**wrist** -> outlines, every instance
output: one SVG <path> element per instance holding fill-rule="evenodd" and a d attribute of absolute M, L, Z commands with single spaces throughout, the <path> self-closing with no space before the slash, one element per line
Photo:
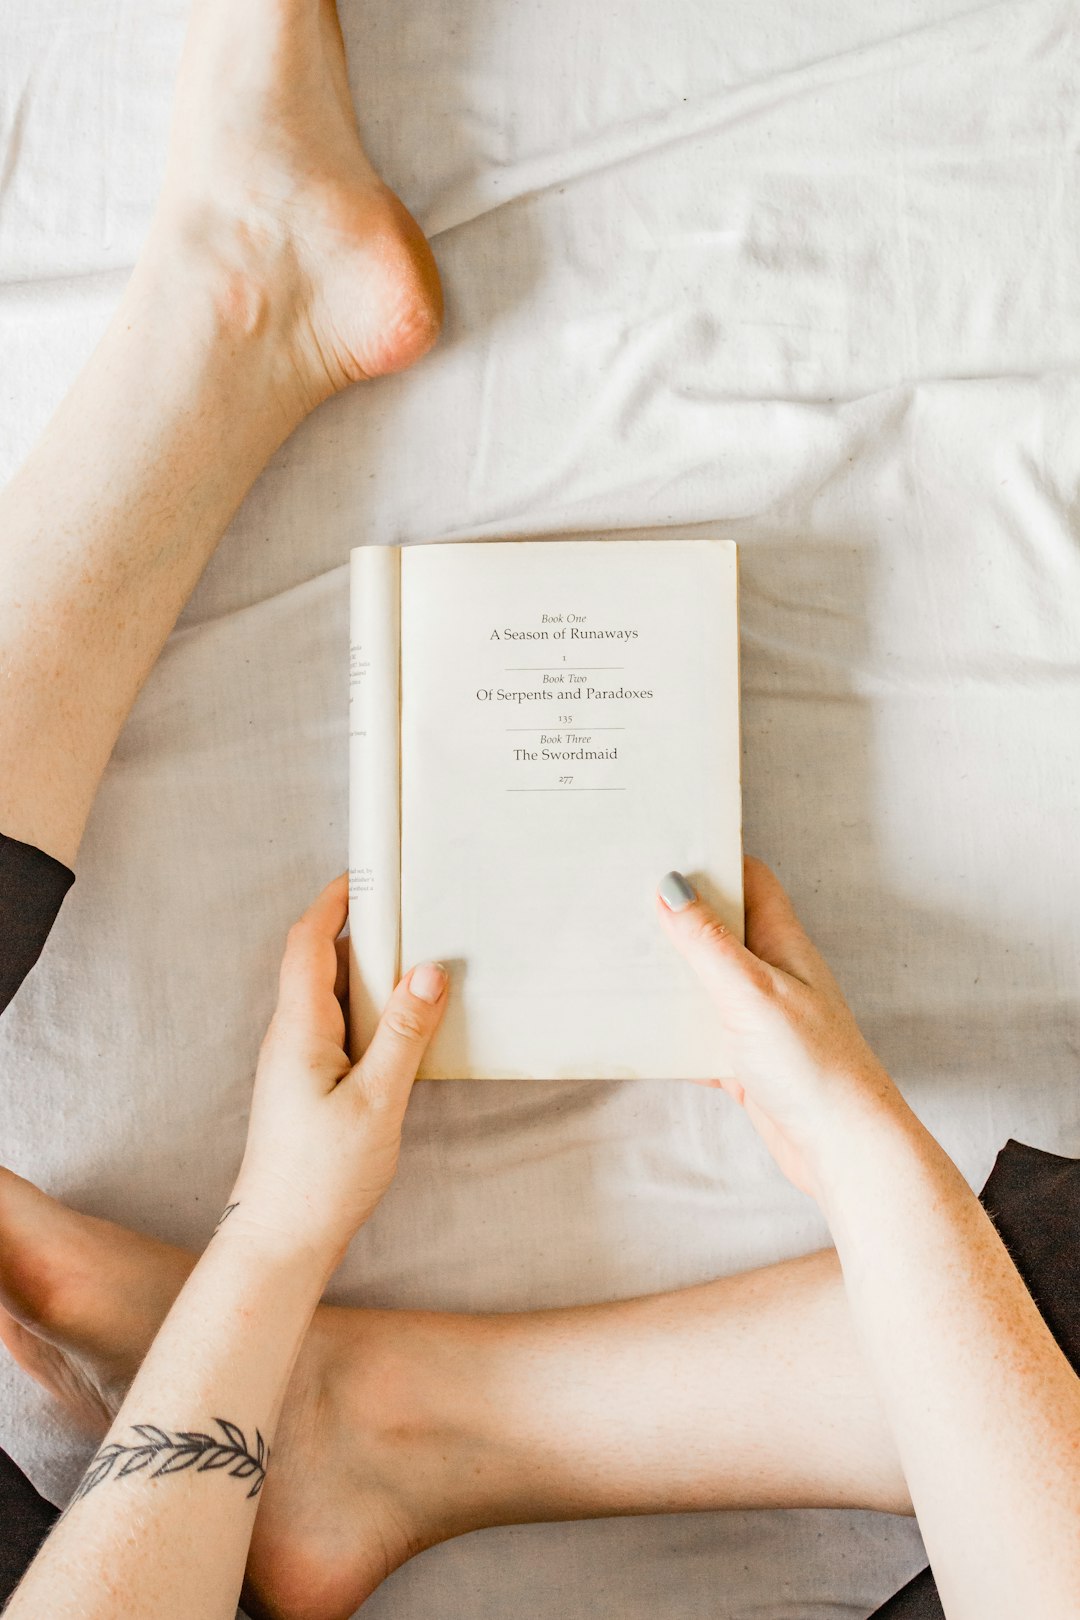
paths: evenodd
<path fill-rule="evenodd" d="M 932 1140 L 884 1070 L 875 1084 L 846 1090 L 820 1122 L 805 1156 L 817 1199 L 832 1229 L 853 1190 L 865 1191 L 868 1186 L 885 1187 L 898 1156 L 908 1155 L 926 1140 Z"/>
<path fill-rule="evenodd" d="M 215 1248 L 234 1254 L 244 1254 L 248 1264 L 262 1271 L 293 1275 L 308 1280 L 320 1296 L 342 1256 L 345 1246 L 335 1236 L 309 1224 L 285 1217 L 281 1209 L 269 1209 L 252 1191 L 239 1187 L 234 1191 L 213 1235 L 212 1243 Z"/>

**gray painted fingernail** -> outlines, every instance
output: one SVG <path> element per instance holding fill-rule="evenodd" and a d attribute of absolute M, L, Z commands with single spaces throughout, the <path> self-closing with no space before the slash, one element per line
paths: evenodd
<path fill-rule="evenodd" d="M 658 887 L 659 896 L 670 911 L 677 912 L 683 910 L 697 899 L 696 891 L 684 876 L 677 871 L 671 871 L 661 881 Z"/>

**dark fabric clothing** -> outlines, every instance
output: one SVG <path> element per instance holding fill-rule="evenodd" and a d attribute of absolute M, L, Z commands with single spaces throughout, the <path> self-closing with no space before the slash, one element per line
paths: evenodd
<path fill-rule="evenodd" d="M 946 1620 L 932 1571 L 927 1567 L 871 1616 L 871 1620 Z"/>
<path fill-rule="evenodd" d="M 0 1450 L 0 1607 L 7 1602 L 58 1515 L 58 1510 L 41 1498 L 13 1462 Z"/>
<path fill-rule="evenodd" d="M 1054 1155 L 1011 1140 L 999 1155 L 980 1197 L 1053 1335 L 1075 1369 L 1080 1373 L 1080 1161 Z M 930 1569 L 925 1570 L 873 1614 L 870 1620 L 944 1620 L 944 1613 Z"/>
<path fill-rule="evenodd" d="M 65 896 L 75 878 L 71 870 L 55 859 L 34 847 L 0 834 L 0 1015 L 4 1011 L 40 954 Z"/>
<path fill-rule="evenodd" d="M 4 1011 L 39 956 L 74 875 L 66 866 L 34 847 L 0 834 L 0 1015 Z M 7 1455 L 0 1451 L 0 1605 L 6 1602 L 58 1514 L 54 1508 L 42 1499 Z"/>

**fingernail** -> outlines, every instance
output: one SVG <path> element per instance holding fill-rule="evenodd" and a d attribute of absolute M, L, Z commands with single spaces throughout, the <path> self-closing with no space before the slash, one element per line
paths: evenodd
<path fill-rule="evenodd" d="M 409 987 L 412 994 L 419 999 L 430 1004 L 436 1003 L 444 992 L 447 982 L 447 974 L 442 965 L 435 963 L 425 963 L 414 968 L 410 976 Z"/>
<path fill-rule="evenodd" d="M 658 887 L 659 896 L 668 909 L 674 912 L 679 912 L 694 902 L 698 898 L 695 890 L 685 877 L 677 871 L 671 871 L 661 881 Z"/>

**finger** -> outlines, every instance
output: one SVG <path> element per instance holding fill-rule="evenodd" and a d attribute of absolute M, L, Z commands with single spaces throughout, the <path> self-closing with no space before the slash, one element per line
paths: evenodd
<path fill-rule="evenodd" d="M 335 942 L 346 920 L 348 909 L 347 877 L 343 875 L 329 884 L 290 930 L 280 972 L 276 1021 L 288 1025 L 299 1025 L 312 1034 L 338 1038 L 341 1027 L 341 1010 L 335 996 L 338 957 Z"/>
<path fill-rule="evenodd" d="M 832 977 L 827 966 L 805 931 L 796 914 L 790 898 L 777 877 L 766 864 L 748 856 L 744 862 L 744 887 L 746 914 L 746 939 L 749 949 L 760 959 L 809 985 L 821 985 Z"/>
<path fill-rule="evenodd" d="M 343 1002 L 347 994 L 349 981 L 349 963 L 350 941 L 347 936 L 339 936 L 335 943 L 337 961 L 334 988 L 335 995 L 339 1002 Z"/>
<path fill-rule="evenodd" d="M 368 1049 L 353 1070 L 349 1080 L 355 1079 L 369 1095 L 406 1102 L 422 1057 L 443 1016 L 447 1001 L 448 977 L 441 964 L 426 963 L 413 968 L 398 985 L 385 1008 Z"/>
<path fill-rule="evenodd" d="M 702 981 L 712 997 L 722 1008 L 728 1004 L 733 993 L 745 993 L 748 988 L 767 989 L 771 970 L 746 948 L 728 926 L 697 895 L 691 884 L 680 873 L 672 872 L 664 878 L 658 888 L 657 909 L 665 932 Z"/>

